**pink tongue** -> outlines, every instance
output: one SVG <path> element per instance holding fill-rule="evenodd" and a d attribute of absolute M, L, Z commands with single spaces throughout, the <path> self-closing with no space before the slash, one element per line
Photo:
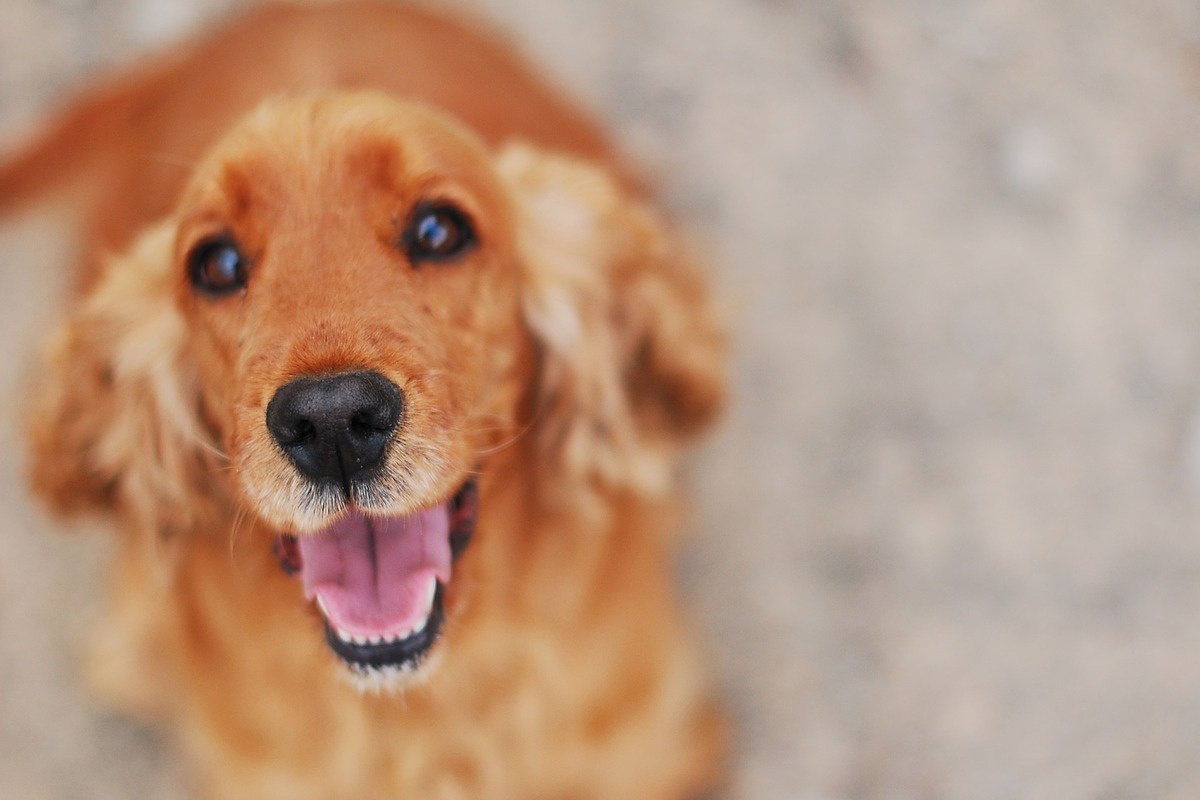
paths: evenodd
<path fill-rule="evenodd" d="M 322 531 L 297 536 L 302 563 L 300 572 L 306 598 L 319 598 L 329 622 L 342 631 L 365 636 L 388 636 L 406 632 L 423 620 L 428 609 L 430 582 L 434 576 L 444 584 L 450 580 L 449 511 L 445 504 L 432 509 L 401 517 L 367 517 L 357 511 L 351 511 Z"/>

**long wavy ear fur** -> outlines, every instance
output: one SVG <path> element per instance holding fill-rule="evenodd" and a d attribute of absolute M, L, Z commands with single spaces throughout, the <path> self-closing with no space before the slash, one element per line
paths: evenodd
<path fill-rule="evenodd" d="M 675 454 L 685 439 L 709 425 L 724 402 L 726 345 L 723 327 L 702 275 L 683 260 L 678 248 L 646 205 L 628 196 L 604 169 L 567 157 L 543 153 L 515 143 L 499 154 L 498 166 L 512 196 L 524 282 L 523 299 L 526 322 L 541 352 L 537 391 L 537 429 L 551 485 L 606 488 L 656 495 L 669 485 Z"/>
<path fill-rule="evenodd" d="M 128 254 L 110 262 L 102 280 L 87 293 L 53 340 L 43 385 L 35 400 L 31 423 L 33 486 L 60 511 L 110 510 L 129 517 L 142 529 L 165 534 L 192 527 L 205 510 L 205 485 L 219 459 L 200 422 L 193 379 L 187 364 L 185 322 L 174 304 L 170 265 L 175 225 L 166 222 L 144 233 Z"/>

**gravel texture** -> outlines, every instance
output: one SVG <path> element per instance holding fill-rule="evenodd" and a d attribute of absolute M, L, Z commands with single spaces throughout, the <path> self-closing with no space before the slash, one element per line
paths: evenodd
<path fill-rule="evenodd" d="M 680 568 L 741 729 L 735 797 L 762 800 L 1192 800 L 1200 796 L 1200 372 L 1200 6 L 1185 0 L 656 0 L 481 0 L 474 4 L 609 121 L 628 149 L 650 166 L 676 214 L 707 247 L 737 321 L 736 402 L 722 430 L 692 462 L 694 537 Z M 0 418 L 0 507 L 10 523 L 0 538 L 0 788 L 3 798 L 181 798 L 178 769 L 155 734 L 90 708 L 76 678 L 75 655 L 100 589 L 105 537 L 61 534 L 25 497 L 18 418 L 33 352 L 62 286 L 40 220 L 27 216 L 0 229 L 4 410 Z M 0 0 L 0 138 L 9 138 L 90 74 L 172 36 L 228 4 L 204 0 Z"/>

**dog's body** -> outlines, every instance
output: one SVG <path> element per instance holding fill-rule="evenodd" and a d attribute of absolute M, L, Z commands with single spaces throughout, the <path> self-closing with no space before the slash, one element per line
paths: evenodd
<path fill-rule="evenodd" d="M 82 296 L 58 340 L 33 427 L 35 486 L 60 509 L 109 511 L 123 530 L 113 598 L 91 667 L 98 688 L 129 711 L 171 724 L 205 794 L 217 798 L 683 798 L 712 787 L 720 775 L 724 729 L 681 621 L 670 580 L 671 470 L 680 442 L 709 421 L 722 400 L 722 340 L 701 279 L 682 262 L 603 137 L 498 44 L 456 23 L 391 5 L 267 9 L 87 96 L 0 168 L 0 209 L 53 194 L 79 213 L 83 232 Z"/>

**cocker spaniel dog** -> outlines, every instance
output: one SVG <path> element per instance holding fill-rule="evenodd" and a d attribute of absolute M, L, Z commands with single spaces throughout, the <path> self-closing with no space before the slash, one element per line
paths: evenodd
<path fill-rule="evenodd" d="M 54 340 L 32 419 L 32 482 L 62 512 L 99 511 L 115 520 L 120 540 L 110 602 L 88 668 L 97 690 L 129 713 L 166 724 L 190 765 L 198 794 L 214 798 L 420 798 L 685 800 L 721 782 L 725 727 L 671 587 L 674 470 L 680 445 L 709 423 L 724 399 L 724 339 L 702 275 L 689 265 L 600 131 L 498 42 L 457 20 L 392 4 L 352 3 L 305 7 L 265 7 L 86 93 L 0 164 L 0 211 L 53 199 L 74 216 L 82 262 L 70 315 Z"/>

